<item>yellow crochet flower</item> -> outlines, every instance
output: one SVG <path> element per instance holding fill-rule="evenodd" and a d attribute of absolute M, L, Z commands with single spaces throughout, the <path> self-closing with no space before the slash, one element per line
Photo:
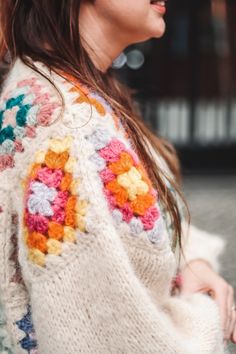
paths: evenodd
<path fill-rule="evenodd" d="M 73 139 L 71 136 L 67 136 L 63 139 L 51 139 L 49 143 L 49 149 L 53 151 L 54 152 L 59 154 L 70 149 Z"/>
<path fill-rule="evenodd" d="M 35 153 L 35 163 L 38 164 L 44 163 L 45 159 L 46 152 L 44 151 L 39 151 Z"/>
<path fill-rule="evenodd" d="M 45 253 L 43 253 L 39 250 L 35 248 L 31 249 L 30 248 L 28 255 L 29 260 L 34 263 L 38 265 L 43 267 L 43 265 L 44 267 L 46 262 L 46 258 L 44 254 Z"/>
<path fill-rule="evenodd" d="M 72 227 L 66 226 L 64 228 L 64 232 L 63 241 L 66 242 L 75 243 L 77 238 L 76 236 L 76 232 Z"/>
<path fill-rule="evenodd" d="M 48 239 L 47 244 L 48 248 L 48 252 L 49 254 L 60 255 L 62 252 L 62 247 L 61 242 L 55 239 Z"/>
<path fill-rule="evenodd" d="M 77 195 L 78 193 L 78 188 L 81 182 L 80 179 L 77 179 L 73 180 L 70 186 L 70 191 L 72 195 Z"/>
<path fill-rule="evenodd" d="M 117 181 L 119 184 L 127 190 L 129 197 L 130 200 L 134 200 L 137 196 L 138 195 L 144 195 L 148 192 L 149 188 L 147 184 L 142 180 L 142 176 L 138 170 L 134 167 L 131 167 L 129 171 L 118 176 Z"/>
<path fill-rule="evenodd" d="M 76 212 L 82 216 L 86 215 L 88 203 L 86 200 L 78 200 L 76 204 Z"/>
<path fill-rule="evenodd" d="M 76 165 L 76 159 L 74 157 L 70 156 L 66 164 L 65 165 L 64 170 L 69 173 L 72 173 L 73 172 Z"/>
<path fill-rule="evenodd" d="M 78 228 L 81 232 L 85 232 L 86 230 L 85 221 L 84 219 L 80 214 L 76 213 L 76 224 Z"/>

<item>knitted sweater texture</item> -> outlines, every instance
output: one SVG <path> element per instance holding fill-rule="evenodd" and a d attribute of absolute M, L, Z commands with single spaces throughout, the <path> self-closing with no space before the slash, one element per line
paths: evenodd
<path fill-rule="evenodd" d="M 177 270 L 177 255 L 171 250 L 172 233 L 150 179 L 120 121 L 107 103 L 96 93 L 73 81 L 69 82 L 39 63 L 35 63 L 40 70 L 53 81 L 60 93 L 44 77 L 17 60 L 5 81 L 0 101 L 0 297 L 4 313 L 0 318 L 0 340 L 3 352 L 22 354 L 73 354 L 77 353 L 90 354 L 220 354 L 224 352 L 218 308 L 212 299 L 201 293 L 190 296 L 171 295 L 171 284 Z M 183 220 L 185 253 L 187 261 L 196 258 L 205 258 L 215 269 L 219 269 L 218 256 L 223 250 L 223 241 L 215 235 L 211 236 L 191 226 L 188 234 Z M 159 157 L 155 156 L 157 163 L 164 163 Z"/>

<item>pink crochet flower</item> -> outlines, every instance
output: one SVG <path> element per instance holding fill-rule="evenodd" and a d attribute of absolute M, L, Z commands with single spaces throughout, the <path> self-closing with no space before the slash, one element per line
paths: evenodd
<path fill-rule="evenodd" d="M 51 169 L 47 167 L 43 167 L 45 168 L 40 169 L 37 174 L 37 178 L 43 183 L 49 187 L 51 187 L 58 188 L 61 182 L 63 177 L 63 173 L 62 170 L 58 169 Z"/>
<path fill-rule="evenodd" d="M 17 83 L 17 87 L 21 87 L 19 88 L 26 86 L 32 86 L 36 81 L 36 77 L 31 77 L 30 79 L 26 79 L 21 81 Z"/>
<path fill-rule="evenodd" d="M 144 226 L 145 231 L 146 230 L 150 230 L 153 229 L 155 222 L 160 217 L 160 213 L 158 209 L 154 206 L 149 208 L 144 216 L 140 217 L 141 220 Z"/>
<path fill-rule="evenodd" d="M 50 103 L 41 107 L 40 111 L 38 115 L 38 121 L 39 125 L 46 126 L 47 126 L 51 123 L 52 119 L 52 115 L 55 109 L 59 107 L 59 104 L 55 103 Z"/>
<path fill-rule="evenodd" d="M 103 169 L 100 173 L 100 176 L 104 184 L 110 182 L 115 179 L 116 176 L 113 173 L 109 168 L 107 168 Z"/>
<path fill-rule="evenodd" d="M 31 87 L 31 92 L 37 96 L 41 94 L 41 86 L 35 82 Z"/>
<path fill-rule="evenodd" d="M 14 161 L 13 156 L 9 155 L 0 155 L 0 171 L 2 171 L 6 169 L 6 168 L 10 168 L 14 167 Z"/>
<path fill-rule="evenodd" d="M 150 193 L 152 194 L 150 195 L 153 195 L 156 199 L 158 196 L 158 192 L 153 188 Z"/>
<path fill-rule="evenodd" d="M 69 194 L 68 195 L 68 191 L 59 191 L 57 195 L 54 200 L 53 204 L 53 208 L 65 208 L 68 198 Z"/>
<path fill-rule="evenodd" d="M 138 165 L 140 163 L 139 160 L 139 159 L 137 155 L 133 150 L 129 149 L 127 151 L 131 156 L 133 160 L 135 165 Z"/>
<path fill-rule="evenodd" d="M 42 94 L 38 96 L 37 95 L 33 103 L 33 104 L 37 105 L 38 104 L 42 104 L 42 103 L 44 104 L 49 102 L 50 100 L 50 95 L 47 93 L 43 93 L 45 94 Z"/>
<path fill-rule="evenodd" d="M 34 138 L 36 135 L 36 131 L 35 127 L 29 126 L 27 126 L 26 129 L 26 136 L 30 138 Z"/>
<path fill-rule="evenodd" d="M 61 224 L 63 224 L 65 220 L 65 213 L 64 209 L 61 208 L 56 205 L 52 205 L 54 206 L 52 208 L 54 213 L 52 217 L 52 220 Z"/>
<path fill-rule="evenodd" d="M 18 140 L 15 140 L 14 144 L 15 146 L 15 150 L 18 152 L 23 152 L 24 150 L 24 148 L 22 142 Z"/>
<path fill-rule="evenodd" d="M 100 156 L 106 160 L 108 162 L 114 162 L 118 161 L 120 153 L 123 151 L 125 151 L 125 147 L 123 143 L 116 139 L 113 139 L 106 147 L 102 148 L 99 152 Z"/>
<path fill-rule="evenodd" d="M 110 209 L 110 210 L 114 210 L 116 207 L 116 199 L 114 195 L 108 190 L 104 187 L 103 189 L 104 193 L 105 194 L 108 201 L 108 202 Z"/>
<path fill-rule="evenodd" d="M 48 226 L 48 220 L 45 216 L 36 214 L 36 215 L 31 214 L 27 214 L 26 219 L 26 224 L 31 232 L 35 231 L 43 234 L 47 232 Z"/>
<path fill-rule="evenodd" d="M 129 204 L 127 202 L 124 207 L 121 210 L 121 211 L 123 215 L 123 221 L 127 222 L 128 223 L 130 222 L 133 216 L 133 212 Z"/>
<path fill-rule="evenodd" d="M 12 127 L 16 127 L 16 115 L 19 109 L 19 107 L 17 106 L 14 107 L 5 111 L 4 116 L 3 125 L 2 123 L 2 128 L 7 127 L 5 126 L 11 125 Z"/>

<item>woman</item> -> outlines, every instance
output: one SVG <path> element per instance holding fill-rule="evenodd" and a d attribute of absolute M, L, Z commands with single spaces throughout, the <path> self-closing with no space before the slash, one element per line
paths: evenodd
<path fill-rule="evenodd" d="M 0 224 L 0 269 L 1 299 L 5 314 L 4 330 L 8 330 L 13 353 L 63 354 L 68 353 L 148 353 L 208 354 L 225 352 L 223 341 L 236 341 L 234 296 L 232 287 L 217 274 L 218 265 L 217 256 L 222 250 L 222 242 L 217 236 L 210 238 L 192 226 L 187 239 L 187 228 L 178 187 L 178 166 L 174 151 L 169 144 L 154 135 L 142 122 L 133 109 L 129 92 L 113 78 L 110 68 L 113 61 L 127 45 L 155 37 L 160 38 L 166 29 L 164 21 L 165 3 L 146 0 L 60 0 L 4 0 L 1 5 L 2 59 L 9 53 L 12 63 L 2 89 L 0 119 Z M 179 250 L 183 248 L 185 256 L 178 260 Z M 176 279 L 178 270 L 182 277 L 181 285 Z"/>

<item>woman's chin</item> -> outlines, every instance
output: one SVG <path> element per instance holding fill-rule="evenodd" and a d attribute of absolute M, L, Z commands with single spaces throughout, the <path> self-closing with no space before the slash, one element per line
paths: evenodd
<path fill-rule="evenodd" d="M 158 28 L 153 29 L 152 33 L 153 33 L 151 37 L 154 38 L 161 38 L 164 34 L 166 29 L 166 25 L 164 21 L 165 20 L 162 20 L 162 24 L 160 24 L 159 23 Z"/>
<path fill-rule="evenodd" d="M 153 26 L 147 30 L 146 33 L 145 38 L 146 36 L 146 40 L 153 38 L 160 38 L 165 34 L 166 26 L 165 21 L 162 19 L 161 18 L 155 26 L 151 25 Z"/>
<path fill-rule="evenodd" d="M 145 31 L 140 32 L 139 35 L 136 35 L 136 32 L 133 38 L 128 45 L 141 42 L 148 40 L 152 38 L 160 38 L 165 34 L 166 26 L 166 25 L 163 19 L 161 19 L 157 22 L 159 23 L 155 26 L 149 27 L 149 28 L 147 27 Z"/>

